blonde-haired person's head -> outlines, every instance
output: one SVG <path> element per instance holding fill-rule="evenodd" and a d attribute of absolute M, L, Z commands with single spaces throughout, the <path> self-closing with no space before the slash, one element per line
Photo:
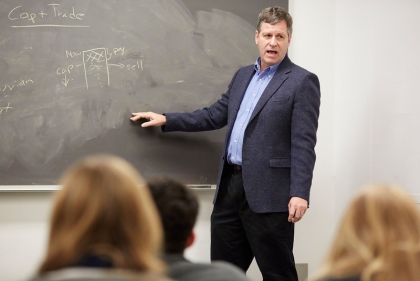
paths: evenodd
<path fill-rule="evenodd" d="M 52 214 L 47 253 L 45 258 L 39 270 L 40 274 L 70 266 L 75 266 L 84 256 L 95 255 L 106 257 L 112 262 L 113 267 L 141 272 L 159 272 L 163 270 L 163 265 L 158 258 L 160 252 L 162 237 L 162 231 L 158 214 L 148 189 L 143 179 L 129 163 L 120 158 L 107 155 L 97 155 L 88 157 L 76 163 L 66 171 L 61 180 L 62 189 L 57 192 Z"/>
<path fill-rule="evenodd" d="M 401 188 L 390 185 L 372 185 L 361 190 L 359 194 L 354 198 L 345 212 L 333 243 L 316 279 L 322 279 L 328 277 L 340 278 L 354 276 L 359 276 L 362 281 L 412 281 L 420 279 L 420 211 L 414 200 Z"/>

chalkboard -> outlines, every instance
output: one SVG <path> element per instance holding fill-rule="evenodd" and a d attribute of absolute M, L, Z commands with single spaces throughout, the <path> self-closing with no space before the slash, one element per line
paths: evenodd
<path fill-rule="evenodd" d="M 166 112 L 190 111 L 207 106 L 216 101 L 225 90 L 233 74 L 239 67 L 253 63 L 258 55 L 253 37 L 258 13 L 265 7 L 277 5 L 287 8 L 287 1 L 261 0 L 256 1 L 208 0 L 73 0 L 69 1 L 43 0 L 29 1 L 19 0 L 0 0 L 0 185 L 54 185 L 65 168 L 80 157 L 97 153 L 111 153 L 127 159 L 147 178 L 164 174 L 190 184 L 215 184 L 225 130 L 197 133 L 173 133 L 163 134 L 159 128 L 142 129 L 139 124 L 130 121 L 131 112 L 145 111 Z"/>

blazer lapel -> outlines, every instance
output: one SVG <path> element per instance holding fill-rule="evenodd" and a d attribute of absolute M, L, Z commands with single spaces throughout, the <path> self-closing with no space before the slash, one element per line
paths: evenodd
<path fill-rule="evenodd" d="M 288 78 L 291 70 L 291 62 L 287 55 L 286 55 L 282 62 L 280 64 L 275 74 L 270 82 L 267 86 L 254 109 L 250 119 L 249 122 L 251 122 L 256 115 L 260 112 L 270 98 L 278 89 Z"/>
<path fill-rule="evenodd" d="M 229 106 L 229 112 L 234 114 L 229 114 L 229 118 L 228 123 L 232 124 L 232 128 L 241 104 L 245 93 L 250 82 L 255 72 L 254 65 L 250 66 L 241 73 L 241 77 L 238 77 L 238 80 L 242 82 L 238 84 L 240 85 L 233 96 L 233 92 L 230 97 L 231 101 L 231 102 Z"/>
<path fill-rule="evenodd" d="M 231 93 L 229 98 L 230 100 L 229 106 L 228 121 L 226 137 L 225 144 L 227 146 L 229 141 L 227 141 L 230 137 L 239 109 L 248 86 L 255 72 L 254 65 L 249 65 L 251 66 L 246 67 L 237 79 L 240 81 L 238 89 Z M 227 147 L 224 148 L 226 152 Z"/>

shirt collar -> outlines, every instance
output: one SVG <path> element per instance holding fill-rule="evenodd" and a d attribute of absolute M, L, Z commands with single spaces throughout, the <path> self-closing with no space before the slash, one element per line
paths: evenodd
<path fill-rule="evenodd" d="M 279 65 L 281 64 L 282 60 L 281 61 L 274 65 L 268 67 L 263 71 L 270 75 L 274 75 Z M 255 71 L 256 69 L 256 73 L 261 74 L 260 71 L 260 58 L 258 58 L 255 63 L 254 66 Z"/>

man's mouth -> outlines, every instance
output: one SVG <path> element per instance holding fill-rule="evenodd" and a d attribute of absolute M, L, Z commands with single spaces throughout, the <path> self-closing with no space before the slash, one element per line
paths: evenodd
<path fill-rule="evenodd" d="M 277 51 L 271 50 L 267 50 L 267 53 L 270 55 L 276 55 L 277 53 Z"/>

